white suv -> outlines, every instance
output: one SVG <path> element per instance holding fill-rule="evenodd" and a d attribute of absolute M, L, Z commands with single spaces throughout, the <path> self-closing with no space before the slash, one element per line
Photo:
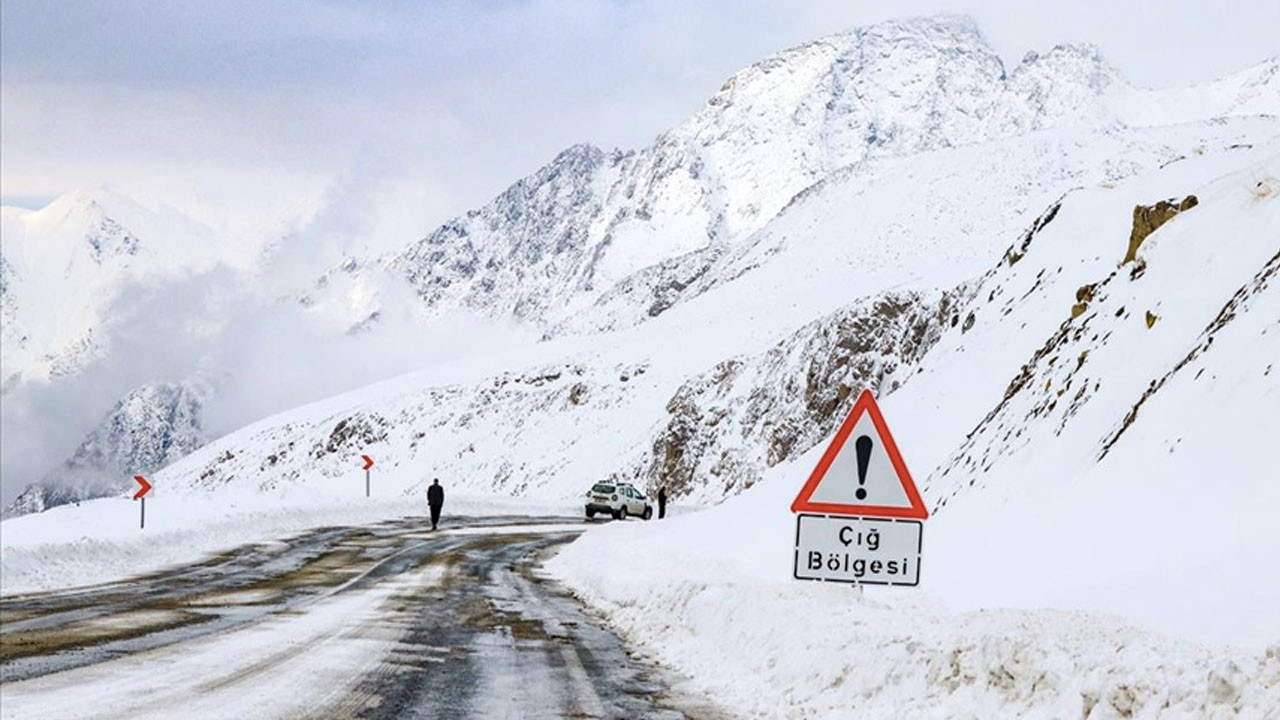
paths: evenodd
<path fill-rule="evenodd" d="M 645 521 L 652 518 L 653 508 L 648 499 L 635 487 L 626 483 L 597 483 L 586 495 L 585 513 L 587 518 L 593 518 L 596 513 L 608 513 L 615 519 L 624 519 L 631 515 L 640 515 Z"/>

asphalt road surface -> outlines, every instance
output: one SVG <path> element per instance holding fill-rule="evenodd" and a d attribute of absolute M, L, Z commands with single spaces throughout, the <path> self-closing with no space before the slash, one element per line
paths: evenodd
<path fill-rule="evenodd" d="M 714 709 L 670 691 L 662 671 L 636 658 L 557 584 L 537 574 L 538 560 L 585 529 L 579 520 L 559 518 L 462 518 L 434 533 L 419 519 L 411 518 L 369 526 L 324 528 L 278 542 L 245 546 L 199 563 L 115 584 L 0 600 L 0 717 L 7 718 L 551 718 L 698 718 L 718 716 Z"/>

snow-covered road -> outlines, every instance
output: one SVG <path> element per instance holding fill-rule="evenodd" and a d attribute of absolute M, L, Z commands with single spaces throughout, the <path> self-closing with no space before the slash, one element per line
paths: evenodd
<path fill-rule="evenodd" d="M 70 591 L 6 598 L 0 605 L 0 711 L 4 718 L 277 717 L 447 718 L 560 717 L 681 718 L 688 712 L 704 718 L 713 712 L 667 690 L 655 669 L 632 658 L 622 644 L 555 584 L 534 572 L 539 558 L 580 533 L 582 523 L 552 518 L 468 518 L 436 533 L 424 531 L 419 518 L 368 526 L 323 528 L 281 541 L 246 546 L 196 564 L 125 582 Z"/>

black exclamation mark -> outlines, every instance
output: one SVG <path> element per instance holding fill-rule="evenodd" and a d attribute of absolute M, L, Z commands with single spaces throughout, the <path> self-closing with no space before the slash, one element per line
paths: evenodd
<path fill-rule="evenodd" d="M 872 439 L 866 435 L 862 435 L 857 438 L 856 443 L 859 488 L 855 492 L 857 499 L 862 500 L 866 498 L 867 493 L 864 487 L 866 479 L 866 474 L 873 445 Z"/>

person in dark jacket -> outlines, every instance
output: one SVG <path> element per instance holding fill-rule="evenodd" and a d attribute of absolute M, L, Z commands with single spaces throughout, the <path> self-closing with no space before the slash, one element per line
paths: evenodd
<path fill-rule="evenodd" d="M 427 496 L 431 519 L 431 529 L 436 530 L 438 524 L 444 499 L 444 492 L 437 477 L 428 489 Z"/>
<path fill-rule="evenodd" d="M 661 486 L 657 494 L 658 506 L 658 515 L 659 519 L 663 519 L 665 516 L 665 512 L 667 499 L 667 495 L 665 486 Z"/>

